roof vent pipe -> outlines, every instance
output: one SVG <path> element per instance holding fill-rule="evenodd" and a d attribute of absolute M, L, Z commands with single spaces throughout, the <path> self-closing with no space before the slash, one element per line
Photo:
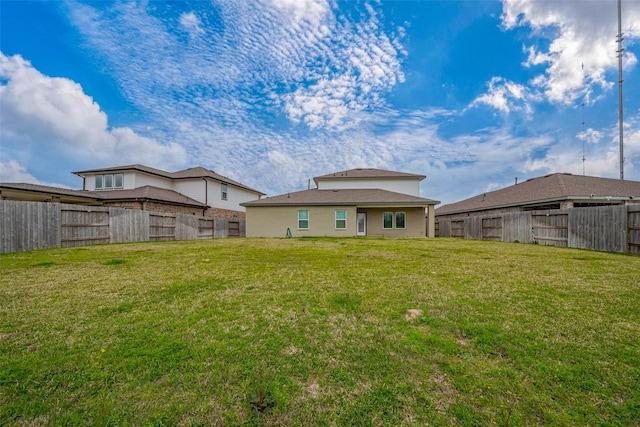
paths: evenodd
<path fill-rule="evenodd" d="M 518 183 L 518 177 L 515 177 L 515 185 L 519 184 Z"/>

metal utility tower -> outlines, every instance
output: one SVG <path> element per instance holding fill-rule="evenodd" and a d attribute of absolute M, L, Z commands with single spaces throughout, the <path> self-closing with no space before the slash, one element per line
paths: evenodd
<path fill-rule="evenodd" d="M 618 68 L 619 100 L 619 140 L 620 162 L 620 179 L 624 180 L 624 165 L 623 142 L 623 89 L 622 66 L 623 52 L 624 50 L 622 46 L 623 37 L 622 28 L 622 23 L 621 0 L 618 0 L 618 32 L 617 39 L 618 47 L 617 51 L 618 57 Z"/>

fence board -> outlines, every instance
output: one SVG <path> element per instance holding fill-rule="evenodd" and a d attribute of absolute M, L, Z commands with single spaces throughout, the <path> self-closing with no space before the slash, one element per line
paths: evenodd
<path fill-rule="evenodd" d="M 199 218 L 198 225 L 198 239 L 214 239 L 214 220 L 211 218 Z"/>
<path fill-rule="evenodd" d="M 194 215 L 176 214 L 176 223 L 175 236 L 176 240 L 197 240 L 199 237 L 199 217 L 193 216 Z"/>
<path fill-rule="evenodd" d="M 640 254 L 640 205 L 632 205 L 628 207 L 627 214 L 627 251 L 636 254 Z"/>
<path fill-rule="evenodd" d="M 520 212 L 516 213 L 507 213 L 503 214 L 503 242 L 509 242 L 532 243 L 531 212 Z"/>
<path fill-rule="evenodd" d="M 502 217 L 481 217 L 482 235 L 482 240 L 502 241 L 503 223 Z"/>
<path fill-rule="evenodd" d="M 110 242 L 115 243 L 138 242 L 149 241 L 149 225 L 150 223 L 148 211 L 135 210 L 122 208 L 115 208 L 109 208 L 109 224 Z"/>
<path fill-rule="evenodd" d="M 568 246 L 568 215 L 567 211 L 534 211 L 531 216 L 533 240 L 537 244 L 556 246 Z"/>
<path fill-rule="evenodd" d="M 61 205 L 60 210 L 60 220 L 61 246 L 66 247 L 84 246 L 91 244 L 102 244 L 110 242 L 109 225 L 109 208 L 80 206 L 72 205 Z"/>
<path fill-rule="evenodd" d="M 169 214 L 149 213 L 149 240 L 154 241 L 161 241 L 176 240 L 176 215 Z"/>
<path fill-rule="evenodd" d="M 60 232 L 59 228 L 60 208 L 60 203 L 47 203 L 29 204 L 25 202 L 6 200 L 0 200 L 0 253 L 5 253 L 43 249 L 51 247 L 60 247 Z"/>
<path fill-rule="evenodd" d="M 571 231 L 569 234 L 569 246 L 574 248 L 607 251 L 623 252 L 627 251 L 627 208 L 624 206 L 603 206 L 586 209 L 573 209 L 569 211 L 569 228 Z"/>

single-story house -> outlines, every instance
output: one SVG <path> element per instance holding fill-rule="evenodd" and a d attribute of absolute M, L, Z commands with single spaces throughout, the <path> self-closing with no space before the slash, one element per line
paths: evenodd
<path fill-rule="evenodd" d="M 245 209 L 240 203 L 262 197 L 264 193 L 199 166 L 176 172 L 168 172 L 142 165 L 137 164 L 73 172 L 83 179 L 83 190 L 71 190 L 54 187 L 20 183 L 0 183 L 0 197 L 13 200 L 47 201 L 98 206 L 114 206 L 134 209 L 232 219 L 244 219 Z"/>
<path fill-rule="evenodd" d="M 294 192 L 242 203 L 246 210 L 246 237 L 324 236 L 429 237 L 435 237 L 434 206 L 440 202 L 419 196 L 419 184 L 426 176 L 384 170 L 359 168 L 313 178 L 317 188 Z"/>
<path fill-rule="evenodd" d="M 495 191 L 483 193 L 458 202 L 441 206 L 435 210 L 436 220 L 445 219 L 456 219 L 471 216 L 489 215 L 502 213 L 598 206 L 603 206 L 640 203 L 640 182 L 563 173 L 556 173 L 535 178 Z"/>

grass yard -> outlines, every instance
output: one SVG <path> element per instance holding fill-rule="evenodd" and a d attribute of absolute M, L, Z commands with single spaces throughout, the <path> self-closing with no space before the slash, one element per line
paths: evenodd
<path fill-rule="evenodd" d="M 238 239 L 94 246 L 0 255 L 0 426 L 80 425 L 255 426 L 344 425 L 569 425 L 640 426 L 640 257 L 530 245 L 458 240 L 310 239 Z"/>

